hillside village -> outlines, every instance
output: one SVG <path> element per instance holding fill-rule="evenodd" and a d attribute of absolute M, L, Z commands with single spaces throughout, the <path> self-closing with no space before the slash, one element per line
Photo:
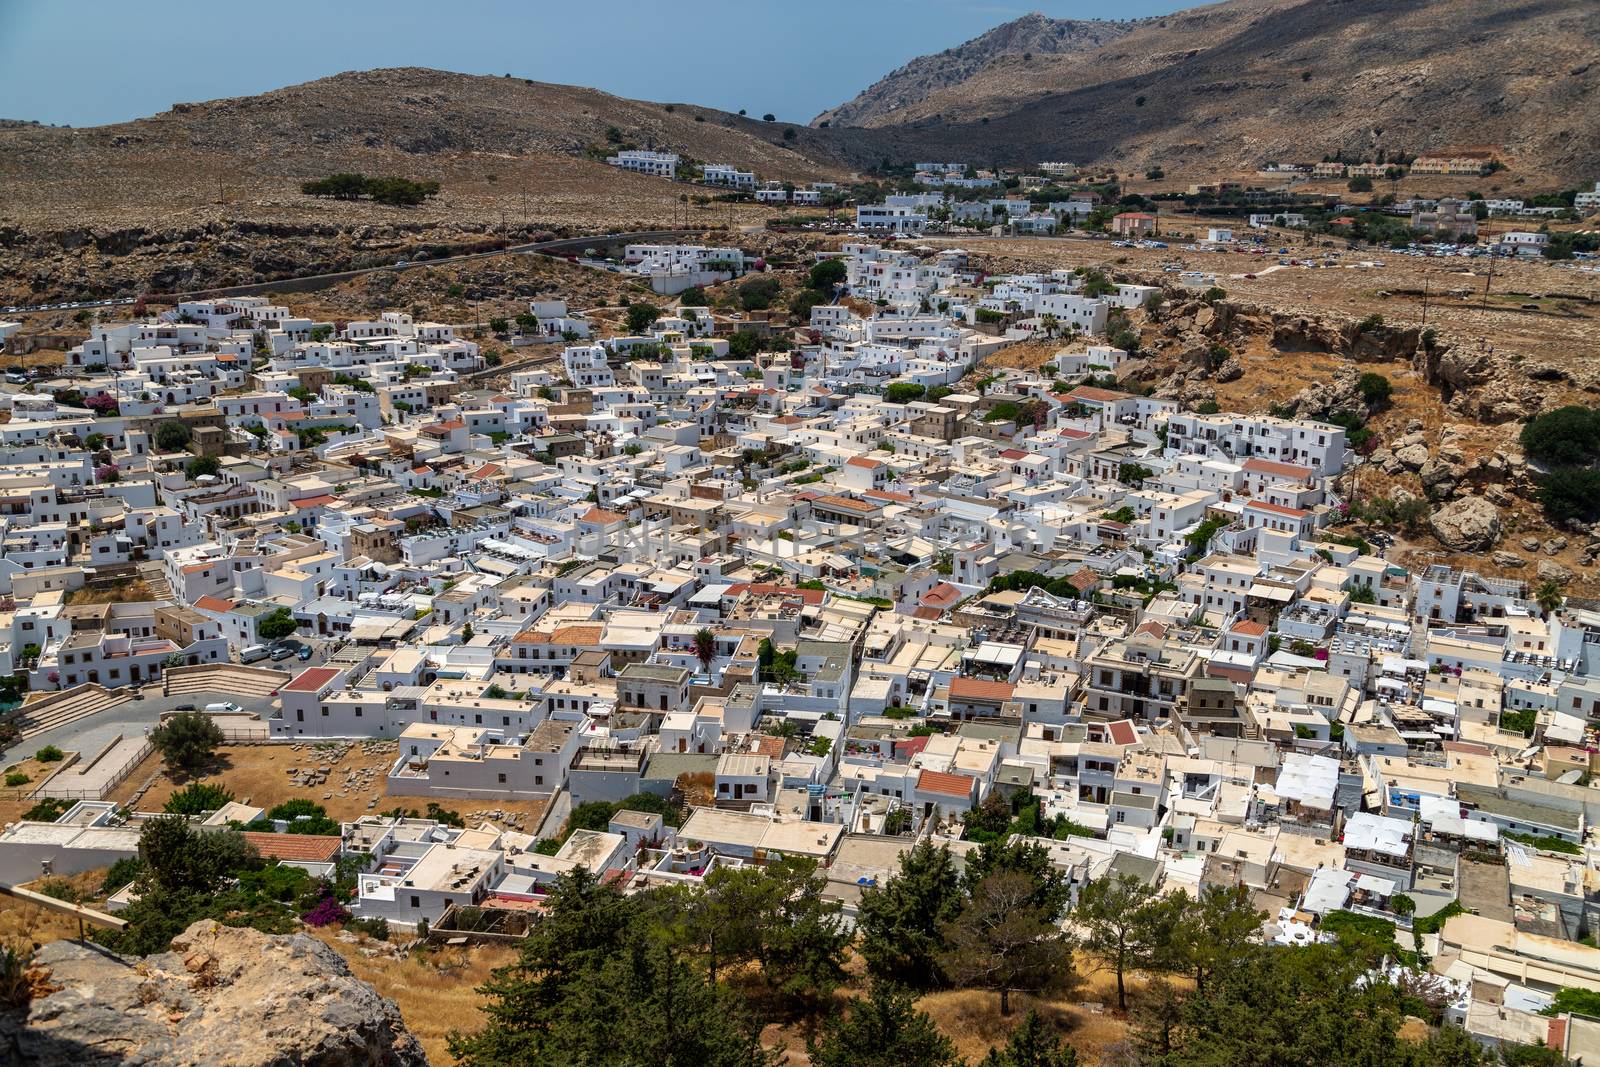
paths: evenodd
<path fill-rule="evenodd" d="M 1410 572 L 1347 527 L 1349 473 L 1362 463 L 1347 426 L 1126 391 L 1128 314 L 1183 291 L 1204 301 L 1217 278 L 1183 272 L 1165 290 L 1079 269 L 986 277 L 960 248 L 921 252 L 862 238 L 814 255 L 801 316 L 715 309 L 703 289 L 762 278 L 740 248 L 630 243 L 614 267 L 676 297 L 628 305 L 624 331 L 553 298 L 529 303 L 497 368 L 465 328 L 388 311 L 363 321 L 321 322 L 259 296 L 182 301 L 163 313 L 101 324 L 65 357 L 69 377 L 5 394 L 4 670 L 19 697 L 20 746 L 162 693 L 217 696 L 158 716 L 208 719 L 228 743 L 288 744 L 314 765 L 321 746 L 362 745 L 382 762 L 341 782 L 310 766 L 292 771 L 307 800 L 356 797 L 342 821 L 228 795 L 196 816 L 202 829 L 245 825 L 261 854 L 318 874 L 355 862 L 349 917 L 427 936 L 479 923 L 526 925 L 561 878 L 581 869 L 631 893 L 794 856 L 812 860 L 847 923 L 918 842 L 946 843 L 961 858 L 997 832 L 1043 847 L 1069 895 L 1129 876 L 1157 894 L 1241 886 L 1261 912 L 1268 944 L 1331 940 L 1352 915 L 1390 924 L 1447 992 L 1446 1015 L 1487 1043 L 1561 1039 L 1572 1056 L 1600 1038 L 1583 1014 L 1540 1015 L 1561 989 L 1600 990 L 1591 835 L 1600 612 L 1544 587 L 1439 565 Z M 152 747 L 137 725 L 25 786 L 35 806 L 0 832 L 0 879 L 13 883 L 96 870 L 137 856 L 144 814 L 118 798 Z M 1476 497 L 1461 497 L 1429 520 L 1466 544 L 1486 537 Z M 1012 369 L 993 357 L 1018 344 L 1054 346 L 1040 370 Z M 417 812 L 480 811 L 470 825 Z M 115 600 L 82 601 L 110 581 Z"/>

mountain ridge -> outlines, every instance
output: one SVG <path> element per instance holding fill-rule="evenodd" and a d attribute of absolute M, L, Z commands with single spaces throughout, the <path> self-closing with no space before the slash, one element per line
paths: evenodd
<path fill-rule="evenodd" d="M 1133 24 L 1101 20 L 1051 19 L 1037 11 L 994 27 L 975 38 L 939 53 L 918 57 L 887 74 L 850 101 L 813 118 L 811 125 L 871 126 L 891 120 L 894 112 L 908 104 L 925 98 L 931 93 L 968 79 L 993 60 L 1002 55 L 1067 54 L 1086 52 L 1127 33 Z"/>
<path fill-rule="evenodd" d="M 1600 5 L 1578 0 L 1228 0 L 1134 23 L 1127 32 L 1091 50 L 1060 54 L 995 53 L 967 76 L 867 118 L 871 128 L 840 130 L 847 152 L 870 142 L 870 152 L 903 162 L 934 157 L 1017 164 L 1047 159 L 1109 164 L 1132 171 L 1149 166 L 1239 169 L 1275 159 L 1317 159 L 1337 151 L 1358 156 L 1381 147 L 1418 154 L 1465 146 L 1493 146 L 1515 169 L 1566 183 L 1600 177 L 1600 63 Z M 848 113 L 861 96 L 833 111 Z"/>

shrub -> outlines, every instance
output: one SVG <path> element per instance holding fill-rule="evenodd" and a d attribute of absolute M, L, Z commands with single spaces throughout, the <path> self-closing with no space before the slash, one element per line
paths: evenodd
<path fill-rule="evenodd" d="M 12 771 L 5 774 L 5 785 L 8 787 L 19 787 L 28 784 L 31 780 L 30 776 L 22 772 Z"/>
<path fill-rule="evenodd" d="M 1580 405 L 1569 405 L 1539 416 L 1528 423 L 1521 432 L 1519 439 L 1524 451 L 1531 457 L 1550 466 L 1584 466 L 1600 458 L 1600 413 Z"/>
<path fill-rule="evenodd" d="M 1541 480 L 1537 495 L 1546 515 L 1552 522 L 1561 523 L 1574 519 L 1589 523 L 1600 520 L 1600 471 L 1584 468 L 1559 468 L 1552 471 Z"/>
<path fill-rule="evenodd" d="M 1366 372 L 1361 375 L 1357 383 L 1357 388 L 1368 405 L 1374 407 L 1387 404 L 1392 395 L 1392 385 L 1386 377 L 1374 372 Z"/>
<path fill-rule="evenodd" d="M 302 915 L 302 920 L 307 926 L 318 927 L 347 922 L 351 915 L 333 896 L 329 895 L 322 898 L 309 910 Z"/>
<path fill-rule="evenodd" d="M 214 812 L 234 800 L 234 794 L 225 788 L 214 784 L 197 782 L 188 785 L 170 796 L 163 807 L 163 811 L 174 814 L 197 815 L 207 812 Z"/>
<path fill-rule="evenodd" d="M 34 992 L 34 984 L 28 973 L 32 953 L 23 948 L 6 944 L 0 946 L 0 1005 L 20 1012 L 28 1007 Z"/>
<path fill-rule="evenodd" d="M 374 940 L 388 941 L 390 937 L 389 926 L 385 917 L 354 917 L 345 922 L 346 929 L 365 934 Z"/>
<path fill-rule="evenodd" d="M 365 198 L 391 206 L 415 206 L 439 194 L 440 186 L 436 180 L 414 180 L 396 177 L 369 177 L 356 173 L 337 173 L 326 178 L 302 183 L 301 190 L 304 195 L 351 200 Z"/>
<path fill-rule="evenodd" d="M 109 896 L 140 877 L 145 872 L 145 863 L 136 857 L 125 857 L 116 861 L 108 869 L 101 886 L 101 894 Z"/>
<path fill-rule="evenodd" d="M 776 277 L 761 275 L 747 280 L 740 285 L 737 291 L 742 309 L 746 311 L 763 310 L 768 309 L 781 290 L 781 284 Z"/>
<path fill-rule="evenodd" d="M 58 798 L 43 798 L 21 816 L 25 821 L 53 822 L 61 816 L 71 805 L 68 801 Z"/>
<path fill-rule="evenodd" d="M 38 762 L 45 763 L 51 763 L 60 761 L 65 758 L 63 751 L 55 745 L 45 745 L 36 752 L 34 757 Z"/>

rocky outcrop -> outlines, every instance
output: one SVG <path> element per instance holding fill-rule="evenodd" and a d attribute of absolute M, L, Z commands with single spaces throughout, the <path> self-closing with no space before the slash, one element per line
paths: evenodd
<path fill-rule="evenodd" d="M 1462 497 L 1436 510 L 1429 518 L 1429 526 L 1435 537 L 1445 547 L 1460 551 L 1479 551 L 1491 549 L 1500 537 L 1501 521 L 1499 510 L 1483 497 Z"/>
<path fill-rule="evenodd" d="M 336 951 L 306 934 L 275 936 L 207 921 L 198 922 L 173 941 L 171 951 L 141 959 L 120 956 L 103 949 L 62 941 L 45 945 L 35 959 L 36 985 L 53 991 L 34 999 L 26 1016 L 0 1014 L 0 1061 L 25 1067 L 107 1067 L 114 1065 L 268 1067 L 428 1067 L 418 1041 L 407 1031 L 394 1004 L 354 977 Z"/>
<path fill-rule="evenodd" d="M 1565 372 L 1546 364 L 1528 361 L 1496 351 L 1489 345 L 1438 345 L 1418 349 L 1414 365 L 1429 383 L 1437 387 L 1449 408 L 1459 415 L 1489 424 L 1505 423 L 1537 414 L 1544 408 L 1551 375 L 1564 376 Z"/>

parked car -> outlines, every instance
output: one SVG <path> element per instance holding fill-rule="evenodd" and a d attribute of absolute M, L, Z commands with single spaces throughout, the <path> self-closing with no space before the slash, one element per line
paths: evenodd
<path fill-rule="evenodd" d="M 207 704 L 204 710 L 208 713 L 218 713 L 237 714 L 243 711 L 242 706 L 234 702 L 228 701 Z"/>

